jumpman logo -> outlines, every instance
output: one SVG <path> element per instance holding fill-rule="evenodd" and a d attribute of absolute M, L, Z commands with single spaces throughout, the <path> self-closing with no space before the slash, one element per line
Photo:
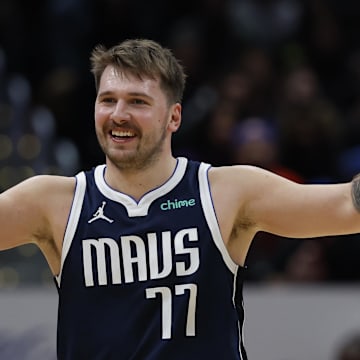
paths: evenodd
<path fill-rule="evenodd" d="M 93 215 L 93 219 L 92 217 L 88 222 L 88 223 L 92 223 L 93 221 L 101 219 L 105 220 L 110 223 L 111 223 L 115 220 L 108 218 L 108 217 L 104 215 L 104 207 L 106 204 L 105 200 L 104 202 L 103 200 L 102 204 Z"/>

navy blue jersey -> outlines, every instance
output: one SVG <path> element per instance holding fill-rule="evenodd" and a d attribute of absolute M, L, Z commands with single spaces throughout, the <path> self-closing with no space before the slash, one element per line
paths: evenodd
<path fill-rule="evenodd" d="M 147 193 L 138 201 L 127 195 L 114 190 L 104 180 L 105 164 L 87 172 L 78 174 L 75 194 L 63 243 L 61 271 L 57 279 L 59 294 L 58 330 L 58 359 L 63 360 L 142 360 L 188 360 L 209 359 L 246 360 L 242 337 L 243 316 L 242 283 L 243 268 L 236 265 L 231 259 L 222 240 L 211 198 L 207 174 L 209 165 L 178 158 L 175 171 L 167 182 Z"/>

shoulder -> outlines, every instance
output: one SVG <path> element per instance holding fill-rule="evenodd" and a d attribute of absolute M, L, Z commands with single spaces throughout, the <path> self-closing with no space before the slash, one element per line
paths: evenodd
<path fill-rule="evenodd" d="M 208 173 L 209 182 L 213 199 L 216 207 L 217 204 L 224 204 L 225 209 L 231 208 L 233 212 L 237 212 L 238 207 L 245 199 L 246 195 L 248 195 L 251 189 L 252 179 L 257 177 L 259 175 L 256 175 L 260 169 L 252 166 L 242 165 L 235 165 L 231 166 L 210 167 Z"/>
<path fill-rule="evenodd" d="M 273 193 L 289 189 L 295 190 L 296 183 L 265 169 L 256 166 L 246 165 L 232 165 L 234 166 L 214 167 L 210 168 L 209 173 L 209 180 L 211 191 L 215 201 L 222 202 L 226 199 L 228 205 L 233 204 L 233 210 L 237 211 L 243 207 L 259 199 L 264 199 L 268 197 L 269 193 Z"/>
<path fill-rule="evenodd" d="M 29 178 L 12 187 L 1 194 L 1 201 L 10 205 L 14 203 L 25 208 L 26 206 L 34 208 L 40 208 L 40 207 L 48 209 L 51 207 L 56 207 L 57 204 L 71 201 L 76 184 L 75 177 L 67 177 L 51 175 L 38 175 Z"/>
<path fill-rule="evenodd" d="M 13 188 L 14 190 L 18 190 L 26 193 L 33 194 L 35 193 L 46 197 L 61 193 L 63 196 L 67 192 L 73 192 L 76 184 L 76 177 L 70 177 L 51 175 L 38 175 L 29 178 L 20 183 Z"/>
<path fill-rule="evenodd" d="M 25 180 L 3 192 L 0 196 L 0 216 L 1 242 L 0 247 L 9 248 L 17 246 L 21 244 L 32 242 L 39 244 L 42 248 L 48 259 L 53 257 L 54 249 L 61 250 L 61 241 L 74 194 L 75 184 L 75 178 L 58 176 L 38 175 Z M 56 246 L 53 245 L 56 240 Z"/>
<path fill-rule="evenodd" d="M 46 203 L 46 207 L 58 207 L 53 203 L 58 204 L 64 204 L 69 205 L 73 198 L 76 185 L 76 178 L 74 177 L 57 176 L 51 175 L 41 175 L 33 178 L 28 182 L 31 183 L 34 193 L 43 198 Z"/>
<path fill-rule="evenodd" d="M 233 166 L 211 167 L 209 171 L 209 177 L 211 184 L 216 185 L 225 185 L 223 184 L 232 185 L 242 185 L 250 188 L 263 185 L 267 183 L 276 182 L 293 182 L 287 179 L 268 170 L 256 166 L 248 165 L 231 165 Z"/>
<path fill-rule="evenodd" d="M 264 169 L 255 166 L 249 165 L 233 165 L 231 166 L 211 167 L 209 170 L 209 178 L 210 182 L 213 186 L 236 185 L 242 184 L 240 185 L 248 186 L 255 183 L 253 182 L 261 181 L 267 177 L 275 175 L 270 172 Z"/>

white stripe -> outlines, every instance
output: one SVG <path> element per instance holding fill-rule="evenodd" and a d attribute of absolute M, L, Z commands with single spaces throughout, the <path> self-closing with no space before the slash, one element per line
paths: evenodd
<path fill-rule="evenodd" d="M 235 295 L 237 290 L 236 285 L 236 281 L 238 274 L 239 267 L 231 258 L 227 250 L 223 240 L 213 204 L 208 176 L 208 172 L 210 165 L 202 162 L 199 169 L 199 178 L 200 196 L 205 217 L 216 246 L 220 252 L 225 263 L 229 270 L 234 274 L 233 291 L 233 303 L 235 308 Z M 239 349 L 240 359 L 243 360 L 243 353 L 241 347 L 244 343 L 243 333 L 244 329 L 245 313 L 243 322 L 238 321 L 239 343 Z M 242 304 L 243 310 L 244 308 L 244 304 Z"/>
<path fill-rule="evenodd" d="M 205 163 L 201 163 L 198 174 L 199 178 L 200 196 L 202 205 L 206 220 L 213 238 L 214 242 L 216 246 L 220 252 L 225 263 L 229 270 L 234 274 L 236 273 L 238 266 L 231 258 L 227 250 L 221 234 L 215 211 L 211 195 L 210 186 L 208 178 L 208 172 L 210 165 Z"/>
<path fill-rule="evenodd" d="M 61 278 L 63 267 L 66 257 L 68 253 L 77 227 L 81 212 L 85 193 L 86 187 L 86 179 L 85 174 L 86 173 L 82 172 L 76 175 L 76 184 L 74 196 L 72 204 L 70 211 L 68 220 L 63 241 L 62 251 L 61 256 L 61 265 L 59 275 L 55 276 L 57 282 L 59 287 L 61 283 Z"/>
<path fill-rule="evenodd" d="M 239 320 L 238 323 L 239 343 L 239 349 L 240 359 L 243 360 L 243 358 L 242 345 L 245 349 L 244 342 L 244 330 L 245 318 L 244 303 L 242 298 L 243 319 L 242 323 L 241 324 Z M 235 274 L 234 278 L 233 287 L 233 303 L 234 307 L 236 307 L 235 300 L 235 298 L 237 290 L 237 285 L 236 287 L 238 274 L 239 267 L 238 267 Z"/>

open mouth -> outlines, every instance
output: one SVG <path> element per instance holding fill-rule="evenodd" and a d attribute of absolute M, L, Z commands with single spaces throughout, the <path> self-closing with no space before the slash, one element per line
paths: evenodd
<path fill-rule="evenodd" d="M 121 130 L 123 131 L 117 130 L 112 130 L 110 133 L 112 137 L 113 138 L 118 140 L 129 139 L 134 138 L 136 135 L 133 131 L 129 130 Z"/>

